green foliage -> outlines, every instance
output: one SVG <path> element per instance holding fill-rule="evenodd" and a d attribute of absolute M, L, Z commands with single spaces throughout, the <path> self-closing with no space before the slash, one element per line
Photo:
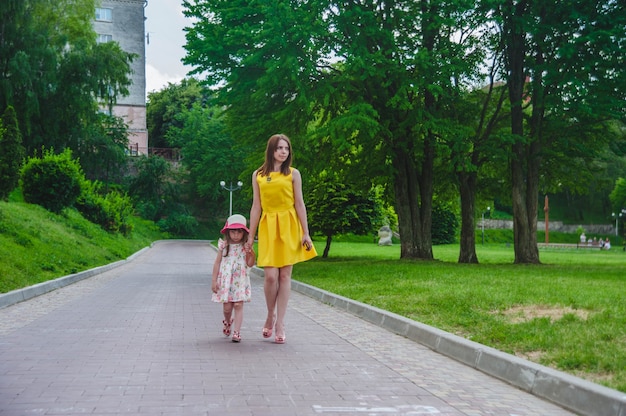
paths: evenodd
<path fill-rule="evenodd" d="M 143 217 L 154 221 L 158 221 L 164 213 L 167 204 L 170 199 L 174 197 L 174 184 L 170 183 L 171 168 L 167 161 L 161 157 L 156 156 L 152 157 L 144 156 L 134 159 L 134 167 L 137 171 L 136 175 L 130 177 L 128 186 L 129 194 L 135 202 Z"/>
<path fill-rule="evenodd" d="M 455 243 L 458 226 L 458 220 L 455 214 L 451 211 L 440 206 L 435 206 L 433 210 L 432 235 L 432 241 L 434 245 L 445 244 L 450 244 Z"/>
<path fill-rule="evenodd" d="M 84 181 L 81 187 L 81 193 L 74 205 L 78 211 L 82 213 L 85 218 L 94 223 L 99 225 L 104 229 L 110 232 L 119 232 L 127 237 L 132 232 L 132 226 L 129 222 L 134 210 L 132 203 L 129 197 L 116 191 L 111 191 L 103 195 L 102 192 L 102 184 L 98 182 Z"/>
<path fill-rule="evenodd" d="M 90 126 L 98 123 L 97 117 L 99 101 L 108 104 L 115 102 L 119 96 L 127 95 L 130 84 L 130 65 L 135 56 L 122 50 L 117 42 L 97 43 L 92 24 L 96 2 L 92 0 L 22 1 L 9 0 L 0 2 L 0 14 L 2 18 L 2 41 L 0 45 L 0 112 L 10 105 L 15 107 L 27 155 L 42 147 L 62 149 L 69 147 L 79 154 L 80 144 L 89 139 L 88 131 Z"/>
<path fill-rule="evenodd" d="M 122 118 L 102 113 L 98 113 L 95 118 L 93 124 L 87 127 L 87 133 L 74 153 L 79 160 L 87 178 L 104 182 L 108 185 L 112 181 L 121 183 L 122 175 L 126 173 L 128 161 L 128 127 Z"/>
<path fill-rule="evenodd" d="M 157 224 L 162 231 L 168 232 L 176 236 L 195 236 L 199 224 L 195 217 L 186 213 L 175 212 L 165 218 L 159 220 Z"/>
<path fill-rule="evenodd" d="M 342 181 L 340 175 L 323 173 L 312 185 L 313 190 L 307 204 L 307 210 L 309 221 L 309 228 L 312 233 L 325 235 L 326 239 L 326 245 L 323 256 L 327 258 L 330 248 L 331 240 L 334 235 L 349 233 L 357 235 L 364 235 L 371 234 L 382 225 L 382 202 L 374 190 L 367 193 L 360 192 Z"/>
<path fill-rule="evenodd" d="M 204 106 L 210 91 L 203 87 L 195 78 L 185 78 L 178 84 L 171 84 L 159 91 L 148 93 L 148 101 L 146 111 L 146 115 L 148 128 L 149 146 L 159 148 L 175 147 L 180 148 L 186 144 L 184 137 L 169 131 L 174 129 L 179 131 L 185 127 L 185 119 L 179 115 L 184 112 L 190 110 L 196 105 Z"/>
<path fill-rule="evenodd" d="M 626 209 L 626 179 L 621 177 L 616 180 L 615 185 L 609 196 L 611 203 L 613 212 L 618 213 L 622 212 L 622 210 Z"/>
<path fill-rule="evenodd" d="M 64 208 L 72 206 L 81 192 L 81 185 L 85 179 L 78 161 L 72 158 L 72 152 L 68 148 L 59 154 L 54 154 L 52 149 L 47 150 L 43 149 L 41 157 L 30 157 L 21 170 L 20 184 L 26 202 L 37 204 L 55 213 L 60 213 Z"/>
<path fill-rule="evenodd" d="M 188 209 L 181 202 L 181 181 L 169 163 L 159 156 L 142 156 L 135 160 L 136 175 L 130 178 L 129 187 L 129 193 L 135 204 L 137 210 L 142 217 L 156 221 L 163 231 L 170 231 L 180 236 L 193 236 L 198 225 L 197 221 L 188 213 Z"/>
<path fill-rule="evenodd" d="M 252 170 L 248 170 L 250 174 L 244 176 L 243 173 L 246 169 L 245 160 L 252 153 L 238 143 L 229 133 L 224 122 L 221 111 L 214 107 L 207 108 L 197 103 L 188 110 L 183 110 L 179 115 L 178 120 L 182 122 L 183 127 L 171 126 L 166 134 L 170 143 L 175 141 L 181 145 L 182 163 L 187 172 L 187 180 L 192 194 L 202 201 L 204 210 L 208 205 L 213 211 L 213 215 L 226 217 L 228 213 L 229 194 L 220 187 L 219 182 L 224 181 L 228 184 L 242 180 L 246 184 L 245 188 L 249 189 Z M 233 212 L 241 212 L 249 209 L 250 203 L 244 200 L 245 193 L 242 189 L 233 198 Z"/>
<path fill-rule="evenodd" d="M 0 294 L 121 260 L 159 240 L 168 238 L 167 233 L 162 233 L 154 223 L 133 216 L 127 220 L 133 232 L 126 237 L 120 233 L 110 233 L 86 219 L 74 209 L 66 209 L 62 215 L 55 214 L 39 206 L 20 202 L 0 202 L 0 269 Z"/>
<path fill-rule="evenodd" d="M 17 186 L 19 182 L 19 174 L 23 161 L 25 151 L 22 145 L 22 139 L 17 122 L 16 114 L 13 107 L 9 106 L 4 112 L 0 121 L 0 199 L 6 200 L 8 196 Z"/>

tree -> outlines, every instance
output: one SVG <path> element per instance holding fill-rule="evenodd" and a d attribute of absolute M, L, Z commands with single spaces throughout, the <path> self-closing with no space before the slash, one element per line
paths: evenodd
<path fill-rule="evenodd" d="M 326 237 L 326 243 L 322 257 L 328 257 L 332 241 L 332 237 L 339 234 L 350 233 L 357 235 L 365 235 L 370 234 L 381 225 L 382 214 L 381 210 L 382 204 L 373 190 L 368 194 L 364 194 L 353 188 L 348 184 L 342 182 L 341 176 L 338 172 L 322 174 L 315 182 L 308 204 L 307 210 L 310 221 L 310 232 L 319 233 Z"/>
<path fill-rule="evenodd" d="M 454 31 L 466 20 L 473 2 L 427 2 L 399 1 L 392 3 L 346 1 L 332 2 L 321 0 L 294 5 L 290 2 L 278 1 L 265 4 L 242 0 L 238 1 L 183 1 L 186 16 L 198 19 L 188 31 L 185 63 L 195 66 L 194 73 L 206 75 L 205 83 L 216 87 L 216 103 L 228 108 L 226 114 L 233 136 L 261 152 L 263 140 L 258 139 L 279 131 L 302 138 L 310 127 L 323 128 L 337 158 L 350 161 L 343 171 L 366 172 L 370 178 L 383 177 L 391 184 L 399 221 L 402 258 L 432 259 L 431 227 L 432 223 L 433 172 L 438 159 L 438 142 L 443 130 L 450 127 L 444 124 L 442 105 L 448 97 L 458 95 L 452 79 L 462 79 L 474 71 L 480 58 L 468 53 L 453 40 Z"/>
<path fill-rule="evenodd" d="M 621 177 L 616 180 L 614 189 L 612 191 L 609 197 L 611 202 L 613 213 L 622 213 L 623 210 L 626 209 L 626 178 Z"/>
<path fill-rule="evenodd" d="M 108 191 L 108 186 L 111 181 L 120 183 L 127 166 L 128 158 L 128 127 L 122 118 L 98 112 L 93 124 L 87 127 L 85 139 L 77 144 L 76 154 L 79 159 L 87 177 L 91 180 L 102 181 L 105 185 L 105 191 Z"/>
<path fill-rule="evenodd" d="M 488 86 L 462 95 L 456 100 L 451 112 L 450 118 L 458 123 L 457 134 L 449 134 L 444 138 L 450 150 L 449 158 L 457 181 L 461 204 L 461 222 L 459 263 L 478 263 L 475 245 L 475 222 L 477 201 L 480 201 L 479 189 L 485 194 L 493 191 L 493 183 L 498 182 L 489 178 L 502 178 L 507 162 L 507 154 L 502 149 L 502 143 L 507 141 L 502 131 L 509 119 L 509 114 L 505 108 L 506 89 L 495 85 L 491 76 Z"/>
<path fill-rule="evenodd" d="M 137 158 L 133 158 L 133 168 L 138 173 L 128 178 L 128 187 L 129 193 L 142 217 L 155 221 L 158 221 L 167 216 L 178 215 L 185 210 L 181 203 L 181 178 L 177 177 L 177 172 L 170 163 L 160 156 L 147 156 L 143 155 Z"/>
<path fill-rule="evenodd" d="M 0 112 L 10 105 L 16 110 L 25 148 L 29 154 L 43 146 L 60 151 L 67 147 L 77 150 L 80 142 L 84 140 L 89 126 L 98 122 L 97 113 L 99 103 L 110 105 L 118 96 L 128 94 L 130 67 L 134 55 L 123 52 L 116 42 L 97 44 L 92 25 L 95 7 L 95 0 L 7 0 L 0 3 L 0 13 L 3 17 L 0 25 Z"/>
<path fill-rule="evenodd" d="M 610 0 L 582 3 L 571 1 L 498 0 L 493 2 L 494 15 L 501 24 L 502 46 L 505 56 L 504 76 L 506 80 L 511 108 L 511 133 L 515 139 L 512 145 L 510 162 L 514 221 L 514 233 L 515 263 L 539 263 L 536 232 L 538 198 L 544 155 L 551 149 L 578 146 L 578 150 L 592 156 L 605 146 L 607 139 L 590 141 L 581 140 L 572 142 L 571 137 L 562 133 L 565 126 L 574 136 L 584 139 L 589 137 L 580 133 L 612 120 L 623 120 L 626 85 L 624 56 L 619 52 L 626 39 L 626 6 L 621 2 Z"/>
<path fill-rule="evenodd" d="M 176 117 L 177 123 L 183 127 L 170 126 L 166 138 L 169 142 L 176 142 L 181 145 L 182 163 L 186 169 L 190 195 L 196 198 L 201 201 L 203 210 L 212 208 L 215 214 L 227 216 L 228 211 L 228 194 L 218 185 L 222 181 L 235 183 L 239 180 L 245 181 L 245 188 L 249 188 L 251 172 L 246 169 L 245 162 L 246 158 L 250 153 L 236 143 L 227 130 L 220 110 L 215 107 L 206 108 L 197 103 L 188 110 L 184 110 Z M 243 203 L 241 197 L 234 200 L 233 205 L 235 212 L 250 206 Z"/>
<path fill-rule="evenodd" d="M 150 147 L 160 148 L 175 147 L 181 148 L 184 143 L 174 134 L 168 134 L 171 128 L 183 129 L 183 122 L 179 116 L 184 110 L 191 110 L 195 103 L 205 107 L 210 94 L 195 78 L 185 78 L 178 84 L 169 83 L 166 87 L 159 91 L 148 93 L 148 101 L 146 111 Z"/>
<path fill-rule="evenodd" d="M 0 199 L 7 199 L 9 194 L 16 188 L 19 182 L 19 174 L 23 161 L 25 155 L 20 131 L 17 123 L 17 119 L 14 108 L 10 106 L 5 110 L 0 123 Z"/>

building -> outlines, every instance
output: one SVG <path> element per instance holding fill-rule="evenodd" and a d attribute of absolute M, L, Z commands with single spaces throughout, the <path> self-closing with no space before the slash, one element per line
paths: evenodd
<path fill-rule="evenodd" d="M 146 119 L 146 65 L 145 8 L 148 0 L 100 0 L 100 5 L 96 8 L 93 26 L 98 38 L 98 42 L 116 41 L 124 51 L 136 54 L 137 57 L 132 64 L 132 84 L 129 89 L 130 94 L 126 97 L 119 97 L 117 103 L 113 109 L 113 115 L 123 118 L 129 128 L 129 141 L 130 151 L 132 155 L 148 154 L 148 137 Z"/>

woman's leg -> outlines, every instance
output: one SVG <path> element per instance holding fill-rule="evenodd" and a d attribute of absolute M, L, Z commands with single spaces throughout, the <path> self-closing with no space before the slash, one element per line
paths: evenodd
<path fill-rule="evenodd" d="M 291 289 L 291 278 L 293 266 L 289 265 L 290 266 L 285 266 L 279 269 L 278 284 L 278 288 L 276 300 L 277 317 L 276 318 L 276 336 L 277 340 L 280 339 L 284 342 L 285 336 L 285 331 L 284 322 Z"/>
<path fill-rule="evenodd" d="M 267 309 L 267 314 L 266 321 L 264 325 L 263 336 L 267 338 L 271 336 L 275 317 L 276 302 L 278 293 L 279 269 L 271 267 L 264 267 L 264 273 L 265 277 L 264 282 L 264 291 Z"/>

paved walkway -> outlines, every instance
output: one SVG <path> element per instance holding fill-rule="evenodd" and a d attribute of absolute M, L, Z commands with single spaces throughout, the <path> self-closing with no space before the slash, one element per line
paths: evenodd
<path fill-rule="evenodd" d="M 260 277 L 253 277 L 253 302 L 246 304 L 241 344 L 233 343 L 221 334 L 221 305 L 210 302 L 210 273 L 216 252 L 204 242 L 175 241 L 158 243 L 128 263 L 88 279 L 0 310 L 0 415 L 202 415 L 331 415 L 562 416 L 574 414 L 352 315 L 295 292 L 290 299 L 285 345 L 278 345 L 260 335 L 266 314 Z"/>

